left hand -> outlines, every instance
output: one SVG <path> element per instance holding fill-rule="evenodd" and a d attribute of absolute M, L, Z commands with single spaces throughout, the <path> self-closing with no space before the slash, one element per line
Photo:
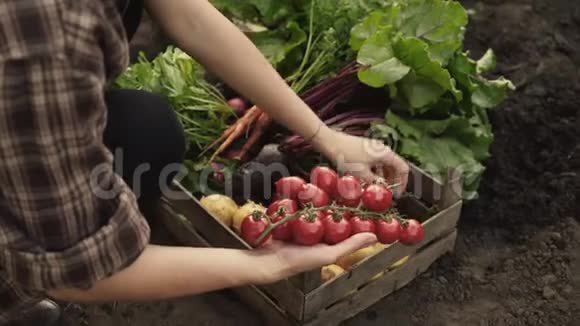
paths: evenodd
<path fill-rule="evenodd" d="M 340 172 L 346 172 L 359 177 L 368 182 L 372 181 L 378 178 L 385 178 L 390 184 L 398 186 L 393 190 L 396 197 L 401 195 L 407 187 L 409 171 L 409 166 L 404 160 L 381 141 L 379 140 L 353 136 L 340 132 L 336 131 L 324 126 L 314 138 L 312 142 L 318 150 L 330 159 L 334 161 L 337 167 Z"/>
<path fill-rule="evenodd" d="M 260 283 L 268 284 L 300 273 L 313 270 L 327 265 L 334 264 L 339 258 L 376 243 L 377 239 L 375 235 L 371 233 L 358 233 L 346 240 L 335 245 L 318 244 L 313 246 L 302 246 L 274 241 L 267 245 L 263 248 L 255 250 L 251 253 L 259 255 L 263 259 L 264 263 L 260 264 L 261 272 Z"/>

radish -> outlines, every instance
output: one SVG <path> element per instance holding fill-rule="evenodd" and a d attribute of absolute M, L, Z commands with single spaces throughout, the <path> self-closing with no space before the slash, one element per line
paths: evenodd
<path fill-rule="evenodd" d="M 242 98 L 236 97 L 227 101 L 227 105 L 231 107 L 238 118 L 243 116 L 246 112 L 248 108 L 248 105 Z"/>

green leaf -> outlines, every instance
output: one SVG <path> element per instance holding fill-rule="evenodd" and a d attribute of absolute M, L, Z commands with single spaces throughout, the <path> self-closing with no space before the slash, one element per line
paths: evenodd
<path fill-rule="evenodd" d="M 350 42 L 351 48 L 356 51 L 360 49 L 365 41 L 381 29 L 387 27 L 392 26 L 399 14 L 400 9 L 399 5 L 392 5 L 388 9 L 380 11 L 375 11 L 370 14 L 360 23 L 354 26 L 351 31 Z"/>
<path fill-rule="evenodd" d="M 370 138 L 375 139 L 380 139 L 391 148 L 396 152 L 398 148 L 398 144 L 400 139 L 399 134 L 395 129 L 384 123 L 378 123 L 371 126 L 370 131 Z"/>
<path fill-rule="evenodd" d="M 403 37 L 396 41 L 393 48 L 397 58 L 406 65 L 413 69 L 415 75 L 410 74 L 406 79 L 401 82 L 401 88 L 412 108 L 420 108 L 428 104 L 436 102 L 445 91 L 450 91 L 455 97 L 458 102 L 462 99 L 462 93 L 456 89 L 455 82 L 448 71 L 442 67 L 440 63 L 430 57 L 427 44 L 419 39 L 412 37 Z"/>
<path fill-rule="evenodd" d="M 477 88 L 477 84 L 473 80 L 477 74 L 477 63 L 468 56 L 468 53 L 464 52 L 460 52 L 455 55 L 449 62 L 448 68 L 451 73 L 452 77 L 461 85 L 465 87 L 468 91 L 473 92 Z"/>
<path fill-rule="evenodd" d="M 258 17 L 258 12 L 256 8 L 248 1 L 231 0 L 210 0 L 211 3 L 221 12 L 229 16 L 232 16 L 241 20 L 246 20 L 251 21 Z"/>
<path fill-rule="evenodd" d="M 131 66 L 116 80 L 115 85 L 120 88 L 145 90 L 165 97 L 172 106 L 184 128 L 185 133 L 188 140 L 187 147 L 195 151 L 206 146 L 218 137 L 225 128 L 227 119 L 233 115 L 232 109 L 226 104 L 223 96 L 216 87 L 205 80 L 205 72 L 201 65 L 180 49 L 173 47 L 169 47 L 150 62 L 140 53 L 139 62 Z"/>
<path fill-rule="evenodd" d="M 481 162 L 489 157 L 489 149 L 493 138 L 490 127 L 486 122 L 477 115 L 469 119 L 461 116 L 452 115 L 447 119 L 436 120 L 430 119 L 407 118 L 390 111 L 386 113 L 385 121 L 386 125 L 396 130 L 399 135 L 398 140 L 398 151 L 402 156 L 415 162 L 426 171 L 443 181 L 448 168 L 460 169 L 464 171 L 466 189 L 476 190 L 483 168 Z M 482 108 L 480 113 L 487 113 Z M 468 195 L 473 197 L 473 192 Z"/>
<path fill-rule="evenodd" d="M 478 74 L 484 71 L 486 71 L 495 66 L 495 57 L 492 51 L 488 51 L 479 61 L 475 61 L 469 58 L 468 53 L 458 53 L 450 62 L 449 69 L 456 80 L 470 93 L 468 97 L 471 103 L 467 103 L 468 107 L 472 104 L 480 107 L 489 109 L 498 106 L 506 97 L 508 91 L 516 89 L 512 82 L 502 77 L 496 80 L 488 80 Z"/>
<path fill-rule="evenodd" d="M 419 140 L 407 139 L 401 140 L 401 145 L 398 152 L 405 157 L 409 158 L 418 163 L 420 167 L 436 179 L 444 182 L 449 168 L 461 170 L 464 177 L 464 187 L 469 190 L 471 189 L 477 189 L 480 177 L 484 171 L 483 165 L 475 159 L 471 150 L 454 138 L 448 137 L 439 137 L 435 138 L 425 137 Z M 472 193 L 468 191 L 465 195 L 472 197 Z"/>
<path fill-rule="evenodd" d="M 251 22 L 256 22 L 268 26 L 275 26 L 281 23 L 288 21 L 289 18 L 296 14 L 296 11 L 292 0 L 247 0 L 243 1 L 237 0 L 209 0 L 216 8 L 229 17 L 234 18 L 240 21 Z"/>
<path fill-rule="evenodd" d="M 397 57 L 404 63 L 414 69 L 417 74 L 431 79 L 446 90 L 451 91 L 456 98 L 460 101 L 462 94 L 455 87 L 455 82 L 447 70 L 443 68 L 441 64 L 430 57 L 427 44 L 416 38 L 410 37 L 405 37 L 399 39 L 394 45 L 394 49 Z"/>
<path fill-rule="evenodd" d="M 419 140 L 402 140 L 401 153 L 402 155 L 415 158 L 418 161 L 423 163 L 420 165 L 435 176 L 439 176 L 439 179 L 444 179 L 448 168 L 462 169 L 471 173 L 483 173 L 483 166 L 474 158 L 471 150 L 456 139 L 449 137 L 439 137 L 435 138 L 425 137 Z"/>
<path fill-rule="evenodd" d="M 292 22 L 287 25 L 285 29 L 272 30 L 255 33 L 251 33 L 248 35 L 253 42 L 274 67 L 276 67 L 284 61 L 292 51 L 306 42 L 307 36 L 305 31 L 301 29 L 296 22 Z"/>
<path fill-rule="evenodd" d="M 429 47 L 429 52 L 433 58 L 443 64 L 446 64 L 456 51 L 460 49 L 463 43 L 465 26 L 468 24 L 468 16 L 466 11 L 460 3 L 454 1 L 438 0 L 409 0 L 401 11 L 399 29 L 404 35 L 417 37 L 426 42 Z"/>
<path fill-rule="evenodd" d="M 259 12 L 262 17 L 261 20 L 267 25 L 272 25 L 277 23 L 295 13 L 292 3 L 292 1 L 286 0 L 247 0 L 245 1 L 254 5 L 254 6 Z M 245 2 L 243 1 L 237 1 L 240 2 Z"/>
<path fill-rule="evenodd" d="M 487 126 L 481 124 L 477 116 L 468 119 L 456 116 L 452 116 L 448 127 L 444 134 L 458 140 L 472 151 L 475 159 L 479 161 L 483 161 L 489 158 L 490 154 L 489 151 L 493 138 L 491 131 L 487 129 Z"/>
<path fill-rule="evenodd" d="M 477 61 L 476 66 L 477 64 L 477 69 L 476 69 L 478 74 L 491 71 L 495 69 L 497 64 L 497 60 L 494 52 L 492 49 L 488 49 L 484 55 Z"/>
<path fill-rule="evenodd" d="M 499 105 L 506 98 L 508 90 L 515 90 L 515 87 L 512 82 L 502 77 L 498 78 L 500 79 L 490 81 L 482 79 L 478 82 L 478 87 L 475 91 L 472 96 L 472 102 L 477 105 L 481 107 L 490 109 L 495 107 Z"/>
<path fill-rule="evenodd" d="M 449 126 L 451 121 L 450 119 L 436 120 L 428 120 L 404 118 L 389 110 L 386 114 L 385 120 L 386 124 L 396 129 L 403 137 L 412 138 L 417 140 L 430 135 L 440 135 L 444 133 Z"/>
<path fill-rule="evenodd" d="M 431 79 L 423 76 L 418 75 L 413 71 L 400 81 L 397 85 L 406 102 L 410 105 L 411 112 L 416 113 L 420 113 L 429 109 L 427 105 L 437 102 L 445 92 L 445 90 Z"/>
<path fill-rule="evenodd" d="M 390 33 L 389 29 L 383 29 L 365 41 L 360 50 L 357 57 L 357 61 L 362 65 L 366 67 L 359 72 L 359 79 L 364 83 L 372 87 L 378 88 L 395 82 L 401 79 L 409 73 L 410 69 L 395 57 L 393 49 L 390 43 Z"/>

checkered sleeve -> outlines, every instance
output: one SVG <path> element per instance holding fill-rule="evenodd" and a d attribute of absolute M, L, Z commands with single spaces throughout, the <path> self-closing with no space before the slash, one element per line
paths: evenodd
<path fill-rule="evenodd" d="M 113 169 L 113 156 L 103 144 L 102 138 L 106 117 L 106 109 L 103 97 L 106 76 L 102 50 L 94 43 L 93 47 L 82 46 L 91 34 L 79 28 L 71 29 L 73 23 L 84 24 L 96 30 L 97 22 L 95 12 L 103 14 L 104 9 L 95 7 L 77 16 L 64 15 L 60 4 L 67 3 L 75 7 L 75 2 L 55 1 L 8 0 L 0 4 L 3 13 L 0 19 L 0 39 L 13 46 L 0 45 L 0 273 L 10 282 L 21 288 L 32 292 L 65 287 L 88 288 L 96 281 L 107 277 L 131 264 L 145 248 L 149 239 L 149 227 L 138 209 L 135 196 Z M 75 48 L 77 44 L 87 55 L 79 54 Z M 29 30 L 27 23 L 43 27 Z M 69 19 L 68 25 L 63 24 L 63 19 Z M 107 2 L 95 1 L 94 5 Z"/>

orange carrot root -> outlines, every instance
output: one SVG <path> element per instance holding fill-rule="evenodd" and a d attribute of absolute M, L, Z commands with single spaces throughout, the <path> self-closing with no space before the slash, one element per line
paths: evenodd
<path fill-rule="evenodd" d="M 266 113 L 262 112 L 258 118 L 254 127 L 252 131 L 247 140 L 241 149 L 236 159 L 243 160 L 251 148 L 259 141 L 261 137 L 266 131 L 270 124 L 271 124 L 272 120 Z"/>
<path fill-rule="evenodd" d="M 255 106 L 248 110 L 247 112 L 243 117 L 239 119 L 222 134 L 219 139 L 213 142 L 204 152 L 216 145 L 219 141 L 223 141 L 222 143 L 209 159 L 210 163 L 214 161 L 216 157 L 222 153 L 225 150 L 239 137 L 259 118 L 262 113 L 260 109 Z"/>

